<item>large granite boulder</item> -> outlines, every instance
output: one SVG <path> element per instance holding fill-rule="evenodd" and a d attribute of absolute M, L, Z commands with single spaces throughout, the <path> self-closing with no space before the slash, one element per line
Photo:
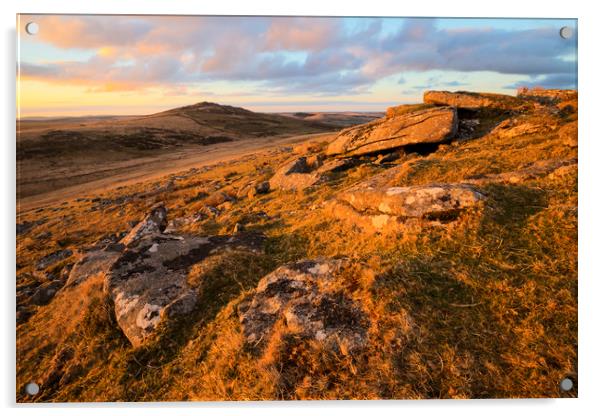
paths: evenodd
<path fill-rule="evenodd" d="M 518 98 L 509 95 L 486 93 L 478 93 L 462 91 L 453 92 L 445 91 L 426 91 L 423 96 L 423 103 L 441 106 L 450 106 L 463 109 L 477 110 L 482 109 L 507 110 L 517 110 L 525 106 L 527 102 Z"/>
<path fill-rule="evenodd" d="M 455 108 L 450 107 L 424 108 L 420 107 L 416 110 L 407 112 L 397 111 L 387 111 L 388 116 L 363 125 L 353 127 L 342 130 L 326 150 L 326 155 L 362 155 L 396 149 L 405 146 L 426 143 L 440 143 L 451 139 L 456 134 L 458 127 L 458 118 Z"/>
<path fill-rule="evenodd" d="M 116 319 L 123 332 L 134 346 L 139 346 L 155 333 L 160 323 L 173 321 L 190 313 L 195 308 L 197 300 L 197 291 L 187 283 L 187 276 L 192 266 L 222 250 L 247 250 L 256 252 L 262 249 L 263 239 L 261 235 L 249 233 L 240 233 L 233 236 L 218 236 L 204 237 L 157 234 L 148 236 L 127 248 L 106 273 L 105 288 L 114 302 Z"/>
<path fill-rule="evenodd" d="M 344 260 L 303 260 L 280 267 L 262 278 L 254 292 L 239 304 L 238 312 L 246 343 L 259 351 L 269 343 L 275 341 L 287 334 L 292 334 L 321 343 L 327 348 L 335 350 L 342 345 L 351 352 L 361 349 L 367 343 L 367 334 L 370 323 L 367 315 L 360 305 L 345 294 L 334 283 L 345 265 Z"/>
<path fill-rule="evenodd" d="M 233 236 L 224 235 L 204 237 L 184 235 L 164 234 L 167 221 L 167 211 L 164 206 L 159 205 L 152 208 L 148 215 L 139 223 L 119 242 L 98 250 L 94 250 L 84 254 L 72 269 L 66 284 L 67 289 L 78 285 L 92 277 L 100 275 L 104 281 L 104 288 L 113 302 L 117 323 L 134 346 L 140 346 L 155 333 L 161 323 L 170 323 L 181 317 L 185 316 L 193 310 L 197 301 L 197 288 L 191 287 L 187 281 L 188 273 L 192 266 L 210 256 L 230 250 L 236 250 L 248 252 L 260 252 L 265 238 L 261 234 L 241 232 Z"/>
<path fill-rule="evenodd" d="M 196 304 L 196 294 L 188 285 L 186 279 L 187 272 L 192 263 L 208 255 L 214 245 L 206 238 L 187 238 L 156 235 L 138 242 L 135 246 L 127 249 L 115 262 L 106 274 L 105 289 L 110 295 L 114 303 L 117 322 L 127 337 L 134 346 L 139 346 L 152 334 L 160 322 L 167 318 L 190 313 Z"/>

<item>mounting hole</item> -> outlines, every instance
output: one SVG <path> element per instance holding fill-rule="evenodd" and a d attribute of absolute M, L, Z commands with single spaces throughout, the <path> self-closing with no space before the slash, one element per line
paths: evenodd
<path fill-rule="evenodd" d="M 40 388 L 38 384 L 33 382 L 31 382 L 25 385 L 25 392 L 29 395 L 33 395 L 31 396 L 38 394 L 40 390 Z"/>
<path fill-rule="evenodd" d="M 33 22 L 30 22 L 26 24 L 25 28 L 26 32 L 30 35 L 36 35 L 39 31 L 39 26 L 37 23 Z"/>
<path fill-rule="evenodd" d="M 560 383 L 560 386 L 561 390 L 565 391 L 569 391 L 573 388 L 574 384 L 572 380 L 571 379 L 567 377 L 568 378 L 564 378 Z"/>
<path fill-rule="evenodd" d="M 561 37 L 564 39 L 568 39 L 572 37 L 573 33 L 573 29 L 567 26 L 565 26 L 561 28 L 559 32 Z"/>

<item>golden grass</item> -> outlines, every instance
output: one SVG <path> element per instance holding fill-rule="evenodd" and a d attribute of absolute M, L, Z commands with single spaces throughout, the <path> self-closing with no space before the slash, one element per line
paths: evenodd
<path fill-rule="evenodd" d="M 483 209 L 462 215 L 453 226 L 424 228 L 419 232 L 366 235 L 349 224 L 324 215 L 320 204 L 340 190 L 387 168 L 368 164 L 333 176 L 328 183 L 299 193 L 275 192 L 229 203 L 216 196 L 218 191 L 232 196 L 250 183 L 266 180 L 291 152 L 278 149 L 174 180 L 174 191 L 90 211 L 94 203 L 70 201 L 62 210 L 22 214 L 18 222 L 46 217 L 47 221 L 18 238 L 18 283 L 34 272 L 33 261 L 59 248 L 76 248 L 91 244 L 105 234 L 128 230 L 128 221 L 139 220 L 150 206 L 161 199 L 168 206 L 170 218 L 194 215 L 208 203 L 229 205 L 217 216 L 182 226 L 181 231 L 201 235 L 230 233 L 236 222 L 267 235 L 266 254 L 254 256 L 236 252 L 219 256 L 191 269 L 189 281 L 198 286 L 202 301 L 183 325 L 165 329 L 155 341 L 137 349 L 132 348 L 116 326 L 110 307 L 95 281 L 58 296 L 17 329 L 17 400 L 32 401 L 21 393 L 24 383 L 41 378 L 60 346 L 71 345 L 77 353 L 72 364 L 82 367 L 79 376 L 32 399 L 44 401 L 344 399 L 553 397 L 577 395 L 558 391 L 559 380 L 577 369 L 577 172 L 558 177 L 545 177 L 518 184 L 490 184 L 479 187 L 488 197 Z M 284 263 L 305 257 L 349 257 L 354 265 L 341 279 L 341 289 L 363 306 L 371 321 L 368 346 L 359 354 L 324 350 L 319 344 L 285 334 L 259 357 L 244 346 L 236 307 L 263 275 Z M 445 146 L 428 156 L 406 155 L 396 163 L 404 164 L 394 181 L 407 185 L 459 181 L 471 175 L 511 171 L 537 160 L 576 157 L 576 150 L 563 146 L 553 131 L 503 139 L 493 135 Z M 154 183 L 130 186 L 101 196 L 113 198 L 152 189 Z M 40 242 L 35 236 L 44 231 L 53 233 L 48 242 Z M 554 117 L 553 122 L 561 124 L 567 120 Z"/>

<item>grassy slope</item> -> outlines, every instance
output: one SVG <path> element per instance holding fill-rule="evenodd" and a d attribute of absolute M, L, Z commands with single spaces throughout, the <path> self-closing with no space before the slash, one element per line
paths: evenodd
<path fill-rule="evenodd" d="M 558 178 L 545 177 L 518 184 L 492 184 L 480 186 L 489 199 L 481 210 L 461 216 L 456 224 L 397 235 L 366 235 L 345 223 L 323 215 L 319 205 L 338 190 L 387 168 L 374 165 L 363 165 L 336 176 L 325 185 L 302 193 L 272 193 L 251 199 L 242 198 L 221 216 L 182 227 L 182 231 L 204 234 L 229 232 L 237 221 L 269 235 L 266 255 L 254 257 L 235 255 L 215 259 L 200 285 L 201 301 L 198 310 L 181 326 L 165 330 L 160 339 L 134 350 L 120 332 L 99 287 L 100 282 L 92 282 L 75 292 L 62 293 L 17 330 L 17 391 L 29 380 L 38 379 L 50 366 L 57 348 L 73 347 L 77 377 L 36 397 L 42 401 L 187 400 L 253 400 L 264 399 L 557 397 L 559 379 L 577 369 L 577 172 Z M 263 275 L 286 261 L 316 256 L 349 256 L 355 263 L 341 287 L 366 308 L 372 321 L 369 346 L 363 354 L 353 356 L 323 351 L 316 345 L 289 337 L 258 358 L 244 349 L 235 306 Z M 268 179 L 277 166 L 290 156 L 290 150 L 277 149 L 176 180 L 174 191 L 124 205 L 114 204 L 91 212 L 92 201 L 74 202 L 18 221 L 44 217 L 48 219 L 18 239 L 18 283 L 24 283 L 35 259 L 60 247 L 78 248 L 108 233 L 128 230 L 127 221 L 138 220 L 155 200 L 165 200 L 172 218 L 195 214 L 217 190 L 234 194 L 250 181 Z M 406 164 L 397 179 L 399 185 L 457 181 L 469 175 L 510 171 L 535 160 L 576 157 L 576 150 L 563 146 L 555 133 L 535 134 L 502 138 L 492 135 L 443 147 L 425 158 L 410 154 L 397 162 Z M 143 184 L 112 192 L 111 197 L 152 188 L 153 184 Z M 534 116 L 533 120 L 562 124 L 569 120 L 547 114 Z M 34 237 L 45 230 L 53 234 L 45 241 Z M 201 190 L 210 195 L 190 202 Z M 18 400 L 31 400 L 19 393 Z"/>

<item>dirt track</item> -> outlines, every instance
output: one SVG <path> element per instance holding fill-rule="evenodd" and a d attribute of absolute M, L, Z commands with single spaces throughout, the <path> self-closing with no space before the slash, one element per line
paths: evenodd
<path fill-rule="evenodd" d="M 192 168 L 234 159 L 245 155 L 279 146 L 296 144 L 312 139 L 330 136 L 334 133 L 319 133 L 287 137 L 272 137 L 222 143 L 201 147 L 197 146 L 184 148 L 179 150 L 154 156 L 112 163 L 100 163 L 97 169 L 86 172 L 80 170 L 67 175 L 58 180 L 47 180 L 47 187 L 43 184 L 44 180 L 40 175 L 41 186 L 49 189 L 17 200 L 17 214 L 66 200 L 85 196 L 96 192 L 109 190 L 117 187 L 160 177 Z M 71 182 L 76 185 L 67 185 Z"/>

